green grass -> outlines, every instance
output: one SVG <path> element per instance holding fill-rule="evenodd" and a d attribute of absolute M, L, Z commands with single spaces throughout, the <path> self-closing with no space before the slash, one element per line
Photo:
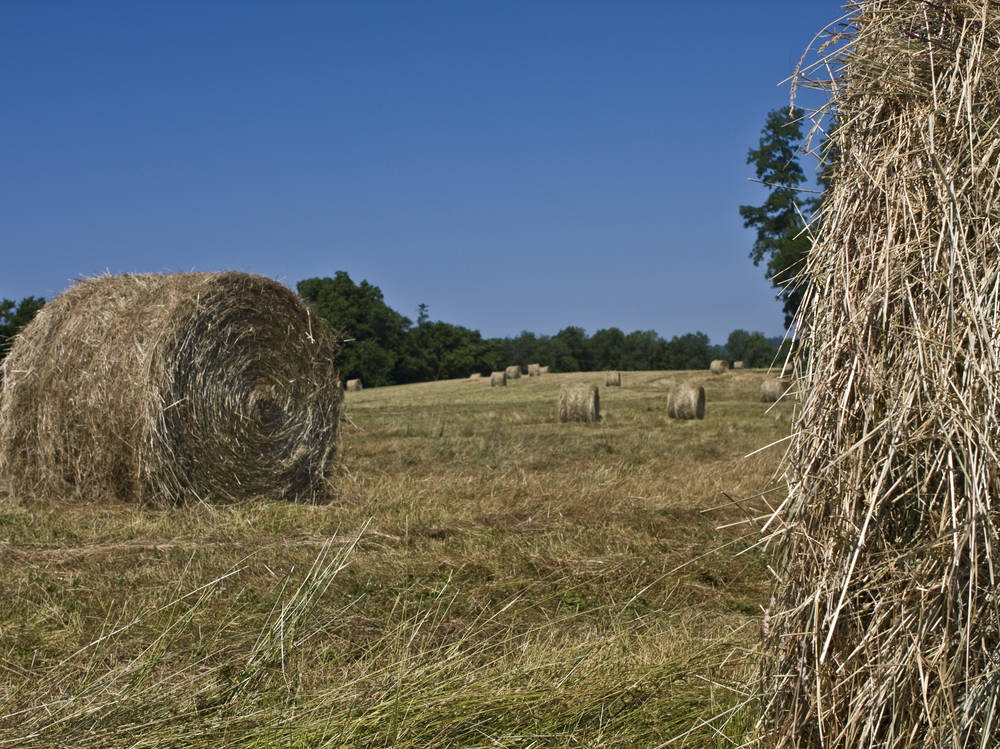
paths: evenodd
<path fill-rule="evenodd" d="M 568 381 L 604 382 L 601 374 L 547 375 L 492 389 L 487 381 L 449 381 L 348 393 L 338 497 L 321 507 L 265 502 L 214 508 L 196 505 L 164 511 L 115 502 L 87 504 L 0 497 L 0 746 L 506 746 L 730 746 L 737 745 L 754 720 L 741 705 L 769 583 L 764 557 L 756 551 L 738 554 L 757 538 L 745 519 L 763 505 L 752 497 L 768 487 L 782 448 L 742 456 L 789 433 L 790 405 L 768 408 L 756 400 L 763 373 L 750 371 L 714 377 L 705 373 L 623 372 L 624 388 L 601 388 L 602 423 L 559 424 L 555 417 L 559 384 Z M 677 422 L 665 418 L 667 388 L 681 378 L 704 382 L 709 402 L 705 421 Z"/>

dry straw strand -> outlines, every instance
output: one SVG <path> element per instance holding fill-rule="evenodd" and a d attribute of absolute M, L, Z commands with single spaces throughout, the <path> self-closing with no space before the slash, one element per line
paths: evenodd
<path fill-rule="evenodd" d="M 667 407 L 668 417 L 675 419 L 689 420 L 705 418 L 705 405 L 706 401 L 704 387 L 687 384 L 680 384 L 672 388 L 668 395 Z"/>
<path fill-rule="evenodd" d="M 227 502 L 262 496 L 309 502 L 327 494 L 337 451 L 342 393 L 334 366 L 335 340 L 327 328 L 292 291 L 275 281 L 242 273 L 145 274 L 99 277 L 81 281 L 48 304 L 26 328 L 5 361 L 7 375 L 0 396 L 0 480 L 15 495 L 121 499 L 163 505 L 193 500 Z"/>
<path fill-rule="evenodd" d="M 801 83 L 829 91 L 830 105 L 816 115 L 836 118 L 829 140 L 837 157 L 804 273 L 805 294 L 797 324 L 803 357 L 797 366 L 802 401 L 784 464 L 788 495 L 768 524 L 767 533 L 780 532 L 779 578 L 764 622 L 762 745 L 782 747 L 990 747 L 1000 745 L 1000 607 L 996 566 L 1000 485 L 1000 337 L 997 332 L 1000 284 L 1000 4 L 986 0 L 875 0 L 850 4 L 844 25 L 833 30 L 817 64 L 802 68 Z"/>
<path fill-rule="evenodd" d="M 560 389 L 558 405 L 558 413 L 560 422 L 594 422 L 600 420 L 599 391 L 597 385 L 577 384 L 563 384 Z"/>
<path fill-rule="evenodd" d="M 621 385 L 621 373 L 617 371 L 610 371 L 606 373 L 605 380 L 605 384 L 608 388 L 613 386 L 620 387 Z"/>

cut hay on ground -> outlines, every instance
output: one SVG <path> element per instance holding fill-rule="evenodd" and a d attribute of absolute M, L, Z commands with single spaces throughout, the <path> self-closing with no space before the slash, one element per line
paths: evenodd
<path fill-rule="evenodd" d="M 362 381 L 359 379 L 349 379 L 346 383 L 346 390 L 353 392 L 361 391 L 363 388 Z"/>
<path fill-rule="evenodd" d="M 506 368 L 505 372 L 507 380 L 515 379 L 519 379 L 521 376 L 521 366 L 513 365 Z"/>
<path fill-rule="evenodd" d="M 791 383 L 788 381 L 775 378 L 768 378 L 762 382 L 760 390 L 760 398 L 761 402 L 773 403 L 779 400 L 786 392 L 789 388 Z"/>
<path fill-rule="evenodd" d="M 594 422 L 600 420 L 599 394 L 597 385 L 579 384 L 563 384 L 560 388 L 558 407 L 559 422 Z"/>
<path fill-rule="evenodd" d="M 491 383 L 491 387 L 506 386 L 507 384 L 507 375 L 505 371 L 498 371 L 496 372 L 492 372 L 490 381 Z"/>
<path fill-rule="evenodd" d="M 0 399 L 0 479 L 14 495 L 119 499 L 164 505 L 194 500 L 221 502 L 268 496 L 306 502 L 326 495 L 335 461 L 342 395 L 334 365 L 335 341 L 325 325 L 287 287 L 265 278 L 239 273 L 106 276 L 82 281 L 48 304 L 24 331 L 3 363 L 7 373 Z"/>
<path fill-rule="evenodd" d="M 705 419 L 705 392 L 703 387 L 684 384 L 673 386 L 668 395 L 667 410 L 669 418 L 686 420 L 697 419 Z"/>
<path fill-rule="evenodd" d="M 540 368 L 541 369 L 540 365 L 536 363 L 528 364 L 528 373 L 529 377 L 535 377 L 541 374 Z"/>
<path fill-rule="evenodd" d="M 852 4 L 844 36 L 825 48 L 816 76 L 836 74 L 829 111 L 839 119 L 830 139 L 839 155 L 804 278 L 808 283 L 798 323 L 804 355 L 799 374 L 803 400 L 785 465 L 789 493 L 766 529 L 783 535 L 781 554 L 774 567 L 781 575 L 765 623 L 765 702 L 761 744 L 782 747 L 1000 747 L 1000 513 L 1000 280 L 1000 4 L 994 2 L 898 0 Z"/>
<path fill-rule="evenodd" d="M 605 378 L 605 384 L 608 388 L 613 386 L 620 387 L 621 385 L 621 373 L 617 371 L 612 372 L 607 372 Z"/>
<path fill-rule="evenodd" d="M 729 371 L 729 365 L 727 360 L 713 360 L 710 365 L 710 370 L 712 374 L 719 375 L 723 374 Z"/>

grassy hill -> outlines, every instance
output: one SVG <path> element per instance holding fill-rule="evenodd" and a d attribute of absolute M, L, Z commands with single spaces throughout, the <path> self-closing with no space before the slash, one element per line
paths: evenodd
<path fill-rule="evenodd" d="M 264 502 L 218 507 L 197 504 L 165 511 L 116 502 L 87 505 L 0 497 L 0 738 L 24 746 L 654 746 L 675 738 L 678 746 L 728 746 L 752 723 L 752 711 L 734 710 L 753 665 L 746 653 L 759 637 L 759 612 L 770 585 L 765 559 L 757 549 L 741 553 L 760 538 L 747 518 L 760 515 L 782 446 L 744 456 L 789 434 L 791 405 L 757 402 L 763 371 L 735 371 L 717 377 L 705 372 L 623 372 L 623 388 L 605 388 L 600 372 L 523 378 L 493 389 L 487 380 L 427 383 L 347 393 L 339 495 L 326 507 Z M 559 424 L 555 416 L 559 385 L 570 380 L 600 384 L 603 420 L 596 424 Z M 705 384 L 708 411 L 704 421 L 676 422 L 666 417 L 667 389 L 680 380 Z"/>

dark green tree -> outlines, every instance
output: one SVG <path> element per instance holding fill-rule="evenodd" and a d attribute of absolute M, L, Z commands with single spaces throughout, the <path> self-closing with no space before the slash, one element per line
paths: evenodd
<path fill-rule="evenodd" d="M 35 315 L 45 304 L 45 298 L 29 296 L 16 303 L 12 300 L 6 299 L 0 300 L 0 361 L 6 356 L 13 342 L 13 338 L 32 320 Z"/>
<path fill-rule="evenodd" d="M 751 333 L 741 329 L 736 329 L 730 334 L 726 342 L 724 357 L 736 361 L 743 361 L 746 367 L 767 367 L 773 362 L 777 352 L 777 346 L 762 333 L 758 332 Z"/>
<path fill-rule="evenodd" d="M 782 301 L 786 327 L 790 325 L 803 297 L 805 287 L 796 279 L 802 269 L 811 244 L 802 215 L 808 217 L 819 205 L 818 198 L 801 196 L 806 178 L 798 159 L 803 152 L 802 109 L 778 109 L 769 112 L 757 147 L 749 149 L 747 163 L 754 165 L 756 177 L 770 190 L 767 198 L 761 206 L 740 205 L 739 211 L 746 228 L 756 228 L 757 234 L 750 256 L 755 265 L 765 262 L 767 275 Z"/>

